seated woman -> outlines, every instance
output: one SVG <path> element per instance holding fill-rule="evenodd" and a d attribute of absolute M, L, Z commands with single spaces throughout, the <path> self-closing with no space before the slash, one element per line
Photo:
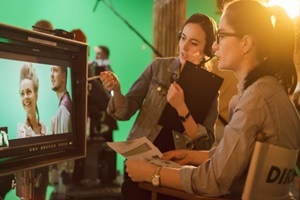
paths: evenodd
<path fill-rule="evenodd" d="M 138 182 L 149 182 L 159 175 L 160 185 L 185 191 L 189 193 L 220 196 L 230 193 L 241 198 L 248 169 L 258 132 L 262 132 L 264 142 L 289 149 L 296 150 L 300 148 L 300 121 L 298 113 L 290 98 L 297 84 L 297 76 L 293 60 L 294 42 L 294 28 L 292 22 L 284 11 L 276 7 L 266 7 L 257 1 L 247 0 L 238 0 L 227 4 L 220 20 L 217 40 L 213 45 L 218 62 L 218 67 L 222 70 L 232 70 L 236 75 L 239 81 L 238 86 L 238 94 L 230 100 L 230 114 L 231 118 L 224 130 L 224 136 L 217 147 L 209 151 L 202 151 L 180 150 L 165 153 L 165 158 L 184 164 L 191 164 L 199 166 L 183 166 L 179 169 L 160 167 L 153 165 L 141 160 L 126 160 L 126 170 L 132 180 Z M 288 193 L 283 199 L 289 199 Z"/>

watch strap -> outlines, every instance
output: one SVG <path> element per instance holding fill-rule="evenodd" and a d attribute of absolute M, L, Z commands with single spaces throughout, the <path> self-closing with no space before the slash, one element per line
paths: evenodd
<path fill-rule="evenodd" d="M 155 174 L 159 176 L 160 176 L 160 172 L 162 167 L 157 167 L 154 173 Z"/>
<path fill-rule="evenodd" d="M 189 110 L 188 113 L 184 116 L 179 115 L 179 118 L 181 122 L 185 122 L 190 116 L 191 115 Z"/>
<path fill-rule="evenodd" d="M 161 186 L 160 185 L 160 172 L 162 167 L 157 167 L 154 172 L 152 176 L 151 175 L 151 179 L 152 185 L 153 185 L 157 187 Z M 159 184 L 154 184 L 153 181 L 153 179 L 157 179 L 158 183 Z"/>

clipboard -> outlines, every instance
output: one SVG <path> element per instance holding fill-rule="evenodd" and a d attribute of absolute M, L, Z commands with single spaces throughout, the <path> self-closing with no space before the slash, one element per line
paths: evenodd
<path fill-rule="evenodd" d="M 223 82 L 223 78 L 200 67 L 188 61 L 186 61 L 184 68 L 180 74 L 177 83 L 180 85 L 184 92 L 185 102 L 192 116 L 196 123 L 203 123 L 218 92 Z M 184 132 L 184 128 L 181 121 L 179 120 L 179 116 L 176 110 L 168 102 L 164 109 L 158 122 L 161 125 L 165 127 L 182 133 Z"/>

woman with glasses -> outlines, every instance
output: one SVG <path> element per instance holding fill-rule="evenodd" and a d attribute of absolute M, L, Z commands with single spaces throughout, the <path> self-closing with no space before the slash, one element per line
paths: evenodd
<path fill-rule="evenodd" d="M 257 1 L 253 0 L 238 0 L 227 4 L 220 19 L 217 41 L 212 45 L 218 60 L 218 67 L 222 70 L 230 70 L 234 72 L 239 80 L 238 89 L 238 94 L 231 99 L 230 106 L 230 120 L 224 131 L 224 136 L 217 147 L 209 151 L 175 150 L 164 154 L 165 158 L 183 164 L 191 164 L 199 167 L 184 165 L 179 169 L 155 166 L 140 160 L 126 160 L 127 171 L 132 180 L 139 182 L 149 182 L 154 174 L 158 174 L 161 185 L 185 191 L 189 193 L 221 196 L 229 193 L 240 198 L 242 193 L 256 139 L 262 140 L 267 143 L 286 148 L 295 150 L 300 148 L 300 121 L 299 116 L 290 98 L 295 88 L 297 81 L 297 75 L 293 61 L 294 39 L 294 31 L 292 22 L 283 10 L 276 8 L 266 7 Z M 282 199 L 289 199 L 288 194 Z"/>

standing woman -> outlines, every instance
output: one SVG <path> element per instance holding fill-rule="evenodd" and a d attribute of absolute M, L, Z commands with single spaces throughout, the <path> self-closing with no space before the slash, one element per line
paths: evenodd
<path fill-rule="evenodd" d="M 144 136 L 148 137 L 161 152 L 177 149 L 210 149 L 214 141 L 214 127 L 218 113 L 218 94 L 214 99 L 208 113 L 205 117 L 203 123 L 196 123 L 197 119 L 195 119 L 189 114 L 190 112 L 186 104 L 183 89 L 174 81 L 179 77 L 187 60 L 201 67 L 208 68 L 209 62 L 205 62 L 213 57 L 212 45 L 215 40 L 216 32 L 216 26 L 214 20 L 205 15 L 200 13 L 195 13 L 185 23 L 179 35 L 178 57 L 158 58 L 152 62 L 135 82 L 128 93 L 125 96 L 121 93 L 120 84 L 116 75 L 111 72 L 101 72 L 101 79 L 105 88 L 114 91 L 114 95 L 110 100 L 108 107 L 108 113 L 118 120 L 128 120 L 139 110 L 137 118 L 128 136 L 128 140 L 139 138 Z M 161 115 L 168 102 L 176 111 L 184 128 L 184 132 L 182 133 L 163 126 L 158 123 Z M 122 191 L 123 199 L 146 199 L 150 197 L 149 192 L 139 190 L 137 184 L 132 182 L 125 174 L 125 180 L 122 186 Z M 209 84 L 199 81 L 194 84 Z M 205 98 L 205 93 L 202 97 Z"/>
<path fill-rule="evenodd" d="M 26 113 L 26 118 L 24 123 L 18 124 L 18 128 L 17 132 L 18 134 L 18 138 L 24 138 L 40 136 L 44 136 L 47 132 L 45 124 L 40 121 L 39 117 L 39 113 L 37 104 L 39 83 L 37 75 L 34 69 L 31 64 L 26 64 L 21 68 L 20 75 L 20 92 L 21 102 L 24 109 Z M 48 167 L 35 168 L 35 172 L 36 176 L 42 174 L 41 184 L 39 188 L 35 188 L 34 195 L 34 199 L 44 200 L 46 196 L 46 191 L 48 184 Z"/>
<path fill-rule="evenodd" d="M 217 41 L 213 45 L 218 62 L 218 67 L 222 70 L 229 70 L 234 71 L 239 81 L 238 86 L 238 94 L 231 99 L 230 106 L 230 120 L 224 131 L 224 135 L 218 146 L 210 151 L 197 151 L 179 150 L 165 153 L 165 158 L 185 164 L 191 164 L 199 166 L 182 166 L 179 170 L 165 167 L 161 168 L 139 160 L 128 160 L 126 164 L 128 173 L 132 180 L 140 182 L 144 181 L 149 182 L 154 171 L 160 168 L 160 185 L 183 190 L 189 193 L 221 196 L 230 193 L 241 198 L 248 169 L 258 133 L 262 133 L 264 142 L 289 149 L 296 150 L 300 148 L 300 121 L 299 116 L 290 98 L 297 83 L 297 75 L 293 61 L 294 41 L 294 28 L 291 20 L 283 10 L 278 8 L 269 8 L 264 6 L 256 0 L 237 0 L 227 5 L 220 19 Z M 290 199 L 289 195 L 287 194 L 283 199 Z"/>

